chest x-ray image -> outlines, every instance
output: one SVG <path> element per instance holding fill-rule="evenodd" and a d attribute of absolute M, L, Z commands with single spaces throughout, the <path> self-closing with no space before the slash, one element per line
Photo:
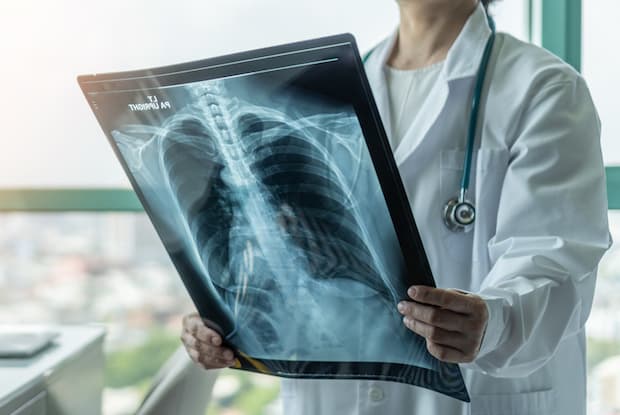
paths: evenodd
<path fill-rule="evenodd" d="M 442 363 L 427 353 L 424 339 L 405 328 L 396 306 L 412 283 L 434 284 L 406 198 L 360 64 L 354 41 L 348 34 L 171 67 L 125 73 L 80 77 L 80 85 L 131 181 L 202 317 L 221 333 L 240 361 L 238 368 L 286 377 L 390 380 L 429 388 L 462 400 L 469 400 L 458 365 Z"/>

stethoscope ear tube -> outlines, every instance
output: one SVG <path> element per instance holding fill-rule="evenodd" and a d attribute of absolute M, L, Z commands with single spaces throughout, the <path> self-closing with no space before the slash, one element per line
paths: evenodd
<path fill-rule="evenodd" d="M 466 199 L 467 192 L 469 188 L 474 147 L 477 132 L 481 97 L 488 66 L 495 39 L 495 24 L 492 17 L 488 16 L 489 25 L 491 29 L 491 33 L 484 50 L 474 88 L 474 92 L 472 96 L 472 104 L 468 127 L 467 144 L 463 167 L 463 173 L 459 197 L 449 200 L 445 205 L 443 214 L 444 222 L 449 229 L 455 232 L 466 232 L 472 230 L 476 215 L 475 206 L 471 202 Z"/>

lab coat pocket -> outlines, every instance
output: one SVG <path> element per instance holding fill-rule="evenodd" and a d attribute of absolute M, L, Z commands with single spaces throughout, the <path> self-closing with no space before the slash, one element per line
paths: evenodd
<path fill-rule="evenodd" d="M 445 251 L 450 253 L 451 260 L 457 261 L 460 266 L 468 266 L 478 260 L 473 244 L 486 244 L 486 241 L 478 240 L 485 235 L 492 234 L 496 221 L 496 217 L 500 194 L 509 159 L 509 150 L 502 148 L 491 148 L 485 147 L 475 151 L 473 155 L 470 183 L 467 198 L 476 207 L 476 220 L 474 231 L 466 233 L 455 233 L 443 227 L 442 239 Z M 458 149 L 446 149 L 441 151 L 440 164 L 440 195 L 442 203 L 459 196 L 463 170 L 465 151 Z M 441 212 L 443 216 L 443 205 Z"/>
<path fill-rule="evenodd" d="M 475 151 L 473 155 L 470 183 L 468 193 L 468 199 L 473 202 L 477 202 L 478 197 L 494 194 L 497 195 L 499 191 L 508 165 L 509 157 L 509 150 L 502 148 L 482 148 Z M 461 181 L 462 180 L 465 151 L 457 149 L 446 149 L 441 151 L 440 166 L 440 189 L 441 199 L 446 202 L 450 199 L 459 196 Z"/>
<path fill-rule="evenodd" d="M 556 397 L 554 389 L 535 391 L 523 393 L 487 395 L 472 395 L 470 415 L 557 415 Z"/>
<path fill-rule="evenodd" d="M 458 197 L 460 190 L 461 181 L 463 174 L 463 163 L 465 155 L 464 150 L 452 149 L 441 150 L 440 161 L 439 184 L 441 207 L 437 209 L 437 214 L 441 215 L 440 220 L 443 221 L 444 209 L 447 202 L 452 199 Z M 468 268 L 471 260 L 472 232 L 463 233 L 450 231 L 447 227 L 441 226 L 441 237 L 443 248 L 446 253 L 445 258 L 459 264 L 459 266 Z M 476 169 L 472 169 L 472 174 L 467 199 L 475 204 L 475 170 Z"/>
<path fill-rule="evenodd" d="M 508 166 L 510 154 L 508 149 L 500 148 L 485 148 L 478 150 L 477 154 L 475 180 L 476 181 L 475 194 L 475 198 L 481 210 L 482 215 L 494 217 L 496 212 L 504 180 Z"/>

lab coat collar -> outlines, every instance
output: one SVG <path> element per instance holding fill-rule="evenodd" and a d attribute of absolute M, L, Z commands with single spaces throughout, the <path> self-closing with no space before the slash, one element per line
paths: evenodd
<path fill-rule="evenodd" d="M 468 19 L 461 32 L 451 47 L 446 58 L 444 67 L 446 79 L 449 81 L 457 79 L 472 77 L 476 76 L 480 65 L 486 44 L 492 32 L 488 22 L 486 12 L 481 1 Z"/>
<path fill-rule="evenodd" d="M 437 88 L 434 88 L 429 97 L 426 110 L 426 115 L 433 118 L 431 123 L 428 119 L 420 120 L 409 128 L 408 132 L 394 151 L 396 161 L 399 166 L 411 156 L 416 148 L 424 145 L 425 139 L 419 140 L 415 146 L 411 144 L 414 132 L 425 137 L 448 101 L 450 81 L 463 80 L 470 80 L 476 76 L 487 41 L 491 33 L 484 8 L 480 3 L 468 19 L 456 40 L 449 51 L 439 77 Z M 391 138 L 392 130 L 386 73 L 387 61 L 396 42 L 398 34 L 398 27 L 382 44 L 375 49 L 376 56 L 372 56 L 367 66 L 369 79 L 375 87 L 375 97 L 387 136 Z"/>
<path fill-rule="evenodd" d="M 480 1 L 478 5 L 470 16 L 460 33 L 448 52 L 442 72 L 446 81 L 470 77 L 474 77 L 477 73 L 487 40 L 491 34 L 491 29 L 488 23 L 485 9 Z M 380 62 L 380 72 L 383 72 L 398 37 L 398 26 L 388 38 L 383 47 L 378 50 L 378 62 Z"/>

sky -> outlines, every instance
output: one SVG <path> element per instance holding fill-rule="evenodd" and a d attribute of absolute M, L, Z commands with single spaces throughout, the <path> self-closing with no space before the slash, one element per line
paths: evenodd
<path fill-rule="evenodd" d="M 127 187 L 128 183 L 76 82 L 76 76 L 80 74 L 138 69 L 190 61 L 249 49 L 344 32 L 354 33 L 361 51 L 368 50 L 396 28 L 398 14 L 395 0 L 176 0 L 108 0 L 104 1 L 62 0 L 43 2 L 39 0 L 21 0 L 4 4 L 0 16 L 0 50 L 3 55 L 0 73 L 3 84 L 0 90 L 0 187 Z M 593 94 L 600 105 L 601 117 L 611 120 L 605 131 L 608 136 L 620 129 L 620 117 L 614 117 L 609 84 L 618 85 L 611 74 L 617 65 L 598 65 L 610 56 L 598 47 L 589 48 L 585 43 L 584 61 Z M 500 0 L 494 10 L 499 30 L 510 32 L 520 38 L 525 38 L 525 9 L 522 0 Z M 620 5 L 611 0 L 600 0 L 608 9 L 583 14 L 588 18 L 605 20 L 609 25 L 586 24 L 586 41 L 595 42 L 606 37 L 603 27 L 612 27 L 620 17 Z M 608 152 L 617 154 L 616 162 L 620 163 L 620 148 L 610 145 Z"/>

